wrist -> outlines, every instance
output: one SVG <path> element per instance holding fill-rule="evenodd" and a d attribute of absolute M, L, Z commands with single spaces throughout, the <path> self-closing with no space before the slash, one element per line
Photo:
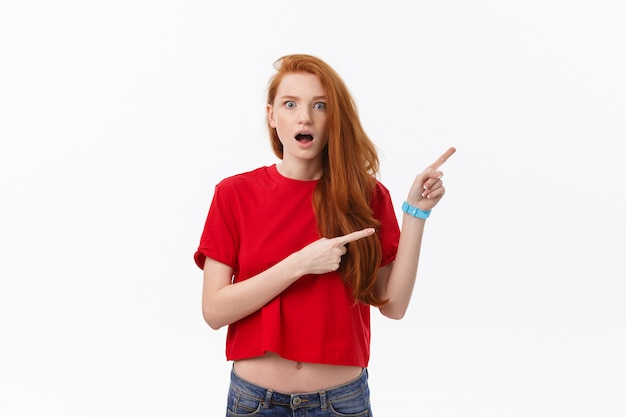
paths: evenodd
<path fill-rule="evenodd" d="M 301 251 L 297 251 L 286 257 L 283 261 L 284 266 L 285 266 L 287 271 L 289 271 L 290 280 L 296 280 L 304 275 L 304 262 L 307 260 L 302 257 Z"/>
<path fill-rule="evenodd" d="M 430 216 L 431 210 L 422 210 L 417 207 L 410 204 L 406 201 L 405 200 L 402 206 L 402 211 L 414 217 L 422 219 L 426 219 Z"/>

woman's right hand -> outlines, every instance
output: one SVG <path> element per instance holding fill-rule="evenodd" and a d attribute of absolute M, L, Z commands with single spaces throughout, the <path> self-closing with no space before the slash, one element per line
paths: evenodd
<path fill-rule="evenodd" d="M 322 274 L 335 271 L 339 268 L 341 261 L 341 257 L 347 252 L 346 245 L 349 243 L 376 233 L 374 228 L 367 228 L 362 230 L 357 231 L 341 236 L 333 238 L 322 238 L 309 244 L 296 253 L 297 257 L 297 261 L 302 270 L 302 275 L 313 274 Z"/>

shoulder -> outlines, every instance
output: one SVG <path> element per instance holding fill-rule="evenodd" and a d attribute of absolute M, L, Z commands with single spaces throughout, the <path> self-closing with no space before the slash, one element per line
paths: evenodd
<path fill-rule="evenodd" d="M 269 167 L 265 166 L 264 167 L 260 167 L 253 170 L 241 173 L 236 174 L 225 178 L 220 181 L 216 186 L 216 188 L 221 189 L 227 189 L 238 188 L 243 186 L 247 186 L 267 181 L 269 177 L 268 172 Z"/>
<path fill-rule="evenodd" d="M 214 195 L 214 199 L 221 201 L 232 201 L 249 202 L 271 192 L 274 187 L 269 171 L 271 167 L 265 166 L 249 171 L 230 176 L 223 179 L 215 185 Z"/>
<path fill-rule="evenodd" d="M 370 205 L 373 210 L 375 217 L 381 218 L 392 215 L 395 216 L 394 206 L 391 194 L 388 188 L 383 184 L 377 180 L 376 184 L 373 190 L 370 202 Z"/>
<path fill-rule="evenodd" d="M 391 197 L 389 189 L 379 180 L 377 178 L 376 180 L 372 195 L 372 200 L 376 201 L 381 199 L 386 200 L 390 199 Z"/>

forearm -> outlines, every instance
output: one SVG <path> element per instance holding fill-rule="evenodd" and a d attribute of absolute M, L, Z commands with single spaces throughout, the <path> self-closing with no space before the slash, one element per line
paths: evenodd
<path fill-rule="evenodd" d="M 381 313 L 388 317 L 396 319 L 401 319 L 404 315 L 410 302 L 416 279 L 423 235 L 426 220 L 414 217 L 405 213 L 403 214 L 402 226 L 398 249 L 396 257 L 384 287 L 384 297 L 390 301 L 380 309 Z"/>
<path fill-rule="evenodd" d="M 373 234 L 376 231 L 372 228 L 368 228 L 333 238 L 320 238 L 261 273 L 235 284 L 231 283 L 232 271 L 231 267 L 208 258 L 205 262 L 204 271 L 204 282 L 202 306 L 205 320 L 212 328 L 217 329 L 241 319 L 258 310 L 279 294 L 296 280 L 305 275 L 312 274 L 318 275 L 337 270 L 340 265 L 341 258 L 346 252 L 345 244 Z"/>
<path fill-rule="evenodd" d="M 203 297 L 202 308 L 204 319 L 213 329 L 217 329 L 241 319 L 257 311 L 279 294 L 302 275 L 298 266 L 297 256 L 294 254 L 255 276 L 234 284 L 223 285 L 219 288 L 211 288 L 211 278 L 206 276 L 210 272 L 205 269 L 205 288 Z"/>
<path fill-rule="evenodd" d="M 420 174 L 417 175 L 412 185 L 406 200 L 408 204 L 403 216 L 401 234 L 396 258 L 391 268 L 377 283 L 377 291 L 390 301 L 379 310 L 387 317 L 398 319 L 403 317 L 408 307 L 416 280 L 423 234 L 426 221 L 425 219 L 433 208 L 440 200 L 446 191 L 441 180 L 443 173 L 437 169 L 457 150 L 452 146 Z"/>

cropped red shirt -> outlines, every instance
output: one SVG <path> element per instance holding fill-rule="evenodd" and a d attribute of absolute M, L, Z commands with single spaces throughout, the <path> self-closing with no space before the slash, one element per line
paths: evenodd
<path fill-rule="evenodd" d="M 278 173 L 276 166 L 272 165 L 224 179 L 216 187 L 198 249 L 194 256 L 197 266 L 203 269 L 205 256 L 234 268 L 234 282 L 240 282 L 258 274 L 319 238 L 312 203 L 312 193 L 318 181 L 302 181 L 286 178 Z M 229 325 L 226 343 L 226 360 L 235 360 L 259 356 L 268 351 L 274 352 L 287 359 L 306 362 L 367 367 L 370 354 L 370 306 L 359 302 L 355 305 L 349 291 L 337 272 L 303 276 L 259 310 L 240 320 Z M 395 259 L 400 231 L 388 190 L 378 181 L 371 203 L 375 217 L 382 223 L 377 232 L 382 248 L 381 267 Z"/>

